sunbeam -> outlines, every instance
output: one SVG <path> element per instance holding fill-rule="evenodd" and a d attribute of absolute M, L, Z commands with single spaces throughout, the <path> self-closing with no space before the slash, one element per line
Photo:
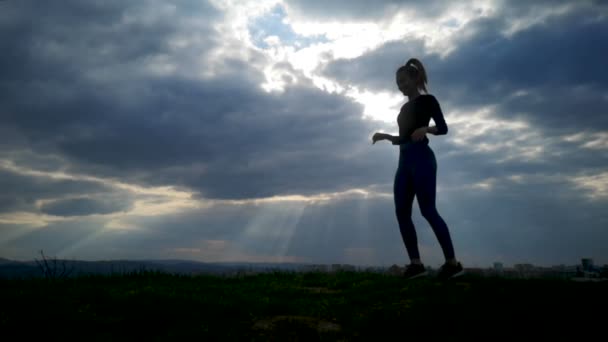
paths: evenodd
<path fill-rule="evenodd" d="M 306 202 L 294 202 L 290 203 L 280 204 L 281 209 L 275 220 L 275 225 L 271 228 L 280 232 L 275 236 L 273 246 L 273 252 L 280 257 L 285 257 L 289 246 L 293 238 L 297 226 L 307 205 Z"/>
<path fill-rule="evenodd" d="M 103 227 L 93 230 L 87 234 L 82 238 L 76 242 L 62 249 L 57 252 L 57 257 L 64 258 L 75 258 L 79 257 L 77 253 L 95 241 L 110 228 Z"/>
<path fill-rule="evenodd" d="M 356 210 L 355 214 L 357 218 L 357 225 L 356 240 L 359 245 L 363 243 L 362 249 L 357 250 L 357 252 L 353 261 L 357 263 L 364 263 L 371 264 L 374 258 L 374 251 L 371 245 L 371 235 L 374 228 L 370 219 L 369 210 L 369 203 L 367 197 L 356 199 Z"/>
<path fill-rule="evenodd" d="M 7 228 L 2 228 L 0 232 L 0 245 L 7 245 L 16 240 L 34 232 L 40 229 L 44 229 L 50 222 L 66 221 L 70 220 L 59 217 L 50 215 L 24 212 L 19 212 L 13 213 L 0 214 L 0 226 L 7 225 Z"/>
<path fill-rule="evenodd" d="M 231 259 L 231 254 L 240 254 L 240 251 L 244 251 L 248 254 L 252 252 L 265 255 L 274 256 L 279 260 L 283 260 L 287 255 L 288 247 L 292 239 L 298 224 L 307 205 L 306 201 L 291 201 L 289 202 L 280 202 L 259 204 L 259 210 L 246 226 L 241 234 L 233 240 L 233 243 L 226 253 L 223 259 Z M 272 241 L 270 250 L 264 245 L 268 246 L 267 241 Z"/>

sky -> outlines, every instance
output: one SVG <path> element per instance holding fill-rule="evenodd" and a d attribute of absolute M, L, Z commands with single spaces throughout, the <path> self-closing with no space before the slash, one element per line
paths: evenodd
<path fill-rule="evenodd" d="M 364 266 L 404 265 L 409 262 L 395 215 L 393 185 L 400 149 L 386 141 L 371 144 L 375 131 L 398 135 L 397 114 L 407 99 L 397 90 L 394 72 L 410 58 L 419 58 L 428 72 L 428 91 L 438 99 L 449 130 L 445 136 L 426 135 L 437 160 L 437 210 L 449 227 L 457 258 L 466 267 L 490 267 L 495 261 L 508 265 L 525 262 L 543 266 L 580 264 L 581 258 L 592 258 L 596 264 L 608 264 L 608 75 L 608 3 L 601 1 L 419 1 L 305 0 L 61 1 L 5 0 L 0 2 L 0 257 L 18 260 L 34 260 L 42 249 L 46 256 L 82 260 L 149 259 L 180 259 L 210 262 L 258 262 L 345 263 Z M 423 263 L 434 268 L 444 262 L 442 251 L 415 198 L 412 215 Z"/>

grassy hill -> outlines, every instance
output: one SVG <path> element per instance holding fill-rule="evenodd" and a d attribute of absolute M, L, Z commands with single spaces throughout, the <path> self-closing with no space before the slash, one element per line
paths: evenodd
<path fill-rule="evenodd" d="M 48 339 L 111 340 L 181 340 L 192 337 L 200 340 L 295 341 L 407 340 L 411 335 L 425 338 L 444 336 L 449 340 L 492 339 L 509 336 L 526 339 L 532 332 L 545 337 L 570 336 L 579 338 L 600 332 L 608 302 L 608 282 L 577 282 L 553 279 L 520 279 L 484 278 L 468 275 L 449 281 L 442 281 L 432 278 L 407 281 L 399 277 L 384 274 L 360 272 L 312 273 L 278 272 L 236 277 L 171 275 L 157 272 L 135 272 L 130 274 L 110 276 L 91 276 L 63 279 L 0 279 L 0 326 L 4 334 L 17 333 L 20 339 L 35 335 Z"/>

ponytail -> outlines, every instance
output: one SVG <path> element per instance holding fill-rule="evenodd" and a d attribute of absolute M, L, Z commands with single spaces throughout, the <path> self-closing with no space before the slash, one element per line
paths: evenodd
<path fill-rule="evenodd" d="M 428 80 L 425 68 L 420 61 L 416 58 L 410 58 L 405 65 L 399 68 L 397 72 L 406 72 L 410 78 L 414 80 L 418 88 L 423 90 L 426 93 L 428 93 L 427 86 Z"/>

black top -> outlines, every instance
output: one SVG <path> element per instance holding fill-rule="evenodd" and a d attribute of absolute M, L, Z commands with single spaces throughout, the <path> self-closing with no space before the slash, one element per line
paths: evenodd
<path fill-rule="evenodd" d="M 397 122 L 399 127 L 399 137 L 391 144 L 396 145 L 400 145 L 411 141 L 411 136 L 416 129 L 421 127 L 428 126 L 431 118 L 432 118 L 438 130 L 436 135 L 443 135 L 447 134 L 448 128 L 443 115 L 440 105 L 434 96 L 429 94 L 421 95 L 403 105 L 397 118 Z M 428 144 L 428 139 L 426 136 L 423 141 Z"/>

